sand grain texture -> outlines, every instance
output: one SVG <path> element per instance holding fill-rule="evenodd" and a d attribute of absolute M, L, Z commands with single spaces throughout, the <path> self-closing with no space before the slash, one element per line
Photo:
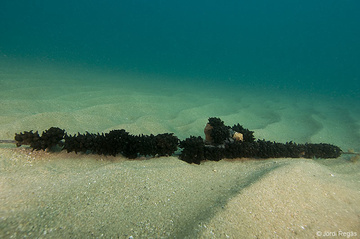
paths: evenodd
<path fill-rule="evenodd" d="M 336 171 L 314 161 L 301 159 L 291 159 L 236 161 L 207 162 L 201 165 L 189 165 L 173 157 L 158 158 L 147 160 L 126 160 L 121 158 L 79 155 L 63 153 L 57 154 L 20 149 L 1 149 L 1 202 L 2 208 L 1 229 L 2 237 L 44 236 L 53 237 L 116 237 L 127 238 L 131 236 L 135 238 L 152 237 L 200 238 L 247 237 L 313 237 L 317 231 L 335 230 L 358 231 L 360 208 L 359 203 L 360 193 L 357 187 L 360 180 L 359 174 L 354 174 L 351 180 Z M 347 167 L 353 167 L 353 163 L 348 162 Z"/>
<path fill-rule="evenodd" d="M 94 155 L 36 152 L 9 144 L 0 144 L 0 238 L 16 237 L 49 238 L 130 238 L 258 238 L 314 238 L 317 231 L 353 231 L 360 235 L 360 175 L 359 162 L 350 162 L 350 155 L 328 160 L 280 159 L 258 160 L 223 160 L 219 162 L 206 162 L 199 165 L 190 165 L 179 160 L 176 156 L 150 159 L 128 160 L 120 156 L 114 157 Z M 208 117 L 220 117 L 228 125 L 239 123 L 250 130 L 254 130 L 256 138 L 282 142 L 293 141 L 299 143 L 330 143 L 340 146 L 345 152 L 349 149 L 360 152 L 360 113 L 357 99 L 308 94 L 245 86 L 244 84 L 224 85 L 201 79 L 170 79 L 166 77 L 117 73 L 65 65 L 21 63 L 0 58 L 0 139 L 11 140 L 15 134 L 27 130 L 42 131 L 54 126 L 62 128 L 71 134 L 88 131 L 94 133 L 123 128 L 133 134 L 156 134 L 170 132 L 183 139 L 191 135 L 202 136 Z"/>

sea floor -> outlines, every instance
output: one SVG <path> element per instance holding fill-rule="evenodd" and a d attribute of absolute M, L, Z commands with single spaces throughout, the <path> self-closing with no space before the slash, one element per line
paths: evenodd
<path fill-rule="evenodd" d="M 148 159 L 128 160 L 119 155 L 115 157 L 57 152 L 35 152 L 25 147 L 18 148 L 10 144 L 2 144 L 0 150 L 0 198 L 1 202 L 0 237 L 65 237 L 174 238 L 266 238 L 271 237 L 292 238 L 311 238 L 339 231 L 360 234 L 360 163 L 351 155 L 344 155 L 336 159 L 273 159 L 265 160 L 247 159 L 225 160 L 218 162 L 205 162 L 200 165 L 190 165 L 181 161 L 176 156 Z M 208 117 L 220 117 L 228 126 L 238 123 L 255 132 L 255 138 L 281 142 L 293 141 L 299 143 L 329 143 L 337 145 L 344 151 L 360 151 L 360 117 L 359 101 L 340 92 L 328 93 L 299 91 L 237 82 L 221 84 L 217 81 L 207 81 L 203 79 L 183 79 L 83 67 L 64 64 L 20 62 L 2 58 L 0 66 L 0 139 L 13 139 L 15 133 L 31 130 L 42 131 L 52 126 L 63 128 L 70 134 L 81 132 L 106 132 L 113 129 L 124 129 L 133 134 L 154 134 L 172 132 L 182 140 L 191 135 L 202 136 Z"/>

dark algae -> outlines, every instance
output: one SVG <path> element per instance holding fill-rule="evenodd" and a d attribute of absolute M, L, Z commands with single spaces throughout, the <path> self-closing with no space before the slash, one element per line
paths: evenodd
<path fill-rule="evenodd" d="M 208 122 L 204 130 L 205 136 L 205 140 L 199 136 L 192 136 L 181 141 L 171 133 L 166 133 L 155 135 L 133 135 L 123 129 L 117 130 L 113 130 L 107 133 L 90 133 L 70 135 L 65 132 L 65 130 L 55 127 L 45 130 L 40 136 L 38 132 L 28 131 L 15 134 L 15 140 L 18 147 L 22 145 L 28 145 L 35 150 L 51 150 L 55 147 L 59 147 L 63 150 L 70 152 L 92 153 L 102 155 L 110 155 L 114 156 L 120 154 L 131 159 L 141 156 L 168 156 L 173 155 L 180 147 L 181 151 L 179 158 L 188 163 L 200 164 L 200 162 L 205 160 L 218 161 L 224 158 L 252 158 L 259 159 L 288 157 L 286 158 L 336 158 L 340 156 L 342 152 L 340 148 L 334 145 L 323 143 L 315 144 L 311 143 L 299 144 L 292 142 L 281 143 L 263 140 L 256 140 L 254 136 L 254 132 L 249 130 L 238 124 L 231 127 L 225 125 L 223 121 L 219 118 L 212 117 L 208 119 Z"/>
<path fill-rule="evenodd" d="M 26 131 L 22 133 L 16 134 L 15 137 L 16 144 L 18 147 L 22 145 L 30 145 L 30 147 L 36 150 L 41 150 L 50 149 L 56 146 L 57 145 L 61 145 L 61 140 L 64 138 L 65 134 L 65 130 L 56 127 L 52 127 L 47 130 L 43 131 L 41 137 L 38 133 L 38 131 L 34 132 L 30 131 Z"/>
<path fill-rule="evenodd" d="M 17 146 L 28 145 L 36 150 L 40 150 L 51 149 L 57 145 L 68 152 L 92 153 L 101 155 L 114 155 L 121 154 L 128 158 L 135 158 L 140 155 L 159 156 L 168 156 L 173 154 L 177 150 L 179 142 L 178 138 L 172 134 L 168 133 L 153 135 L 142 135 L 136 136 L 130 134 L 123 129 L 119 130 L 113 130 L 108 133 L 96 134 L 87 132 L 84 134 L 69 135 L 62 129 L 55 127 L 51 127 L 50 129 L 43 132 L 41 136 L 39 136 L 38 132 L 27 131 L 15 135 L 16 144 Z"/>
<path fill-rule="evenodd" d="M 224 158 L 257 158 L 261 159 L 270 158 L 280 158 L 284 157 L 293 158 L 336 158 L 340 156 L 343 151 L 337 146 L 325 143 L 313 144 L 309 143 L 303 144 L 297 144 L 292 142 L 282 143 L 274 142 L 263 140 L 255 140 L 253 134 L 254 132 L 249 130 L 238 124 L 234 125 L 233 127 L 227 126 L 224 123 L 220 118 L 209 118 L 209 121 L 204 131 L 206 140 L 202 142 L 199 138 L 191 137 L 180 142 L 180 147 L 184 149 L 180 155 L 180 159 L 190 163 L 199 163 L 204 160 L 218 161 Z"/>

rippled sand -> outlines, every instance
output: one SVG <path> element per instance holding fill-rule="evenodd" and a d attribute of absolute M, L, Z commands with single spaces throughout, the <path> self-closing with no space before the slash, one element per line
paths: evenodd
<path fill-rule="evenodd" d="M 20 237 L 26 236 L 75 237 L 96 237 L 147 238 L 151 237 L 202 238 L 281 237 L 313 238 L 318 231 L 351 231 L 358 232 L 360 221 L 359 163 L 353 164 L 345 158 L 327 160 L 281 159 L 260 161 L 260 160 L 206 162 L 200 165 L 190 165 L 179 160 L 175 157 L 157 158 L 149 160 L 129 160 L 119 157 L 109 157 L 60 153 L 33 152 L 26 149 L 1 149 L 1 230 L 2 238 L 13 236 Z"/>
<path fill-rule="evenodd" d="M 360 235 L 360 162 L 352 162 L 348 154 L 337 159 L 317 160 L 294 159 L 244 160 L 223 160 L 219 162 L 206 162 L 200 165 L 190 165 L 179 160 L 176 156 L 163 158 L 128 160 L 121 157 L 38 152 L 3 144 L 0 150 L 1 170 L 0 191 L 1 209 L 0 238 L 29 236 L 72 237 L 132 237 L 222 238 L 315 237 L 317 232 L 353 231 Z M 325 95 L 312 95 L 305 92 L 287 92 L 271 89 L 259 89 L 247 86 L 222 86 L 212 82 L 200 81 L 185 84 L 182 80 L 156 76 L 146 76 L 62 67 L 47 65 L 11 64 L 4 61 L 0 69 L 0 139 L 12 139 L 15 133 L 27 130 L 44 130 L 52 126 L 64 128 L 68 133 L 85 132 L 106 132 L 112 129 L 124 128 L 133 134 L 143 134 L 171 132 L 183 139 L 191 135 L 202 135 L 208 117 L 220 117 L 228 125 L 239 123 L 254 131 L 257 138 L 285 142 L 290 140 L 300 143 L 310 142 L 315 143 L 323 142 L 338 145 L 345 151 L 349 149 L 360 152 L 360 128 L 358 102 L 339 96 L 335 98 Z"/>

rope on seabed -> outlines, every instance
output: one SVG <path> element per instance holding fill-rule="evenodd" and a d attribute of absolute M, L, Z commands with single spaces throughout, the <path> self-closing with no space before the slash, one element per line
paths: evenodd
<path fill-rule="evenodd" d="M 17 142 L 14 140 L 0 140 L 0 143 L 7 144 L 14 144 Z"/>
<path fill-rule="evenodd" d="M 334 145 L 323 143 L 315 144 L 309 143 L 301 144 L 297 144 L 291 141 L 286 143 L 280 143 L 262 140 L 255 140 L 254 132 L 247 129 L 238 124 L 232 127 L 226 126 L 220 118 L 210 118 L 204 130 L 205 136 L 205 140 L 201 137 L 190 136 L 184 140 L 180 140 L 171 133 L 167 133 L 155 135 L 132 135 L 124 130 L 113 130 L 108 133 L 94 134 L 86 132 L 85 134 L 69 135 L 62 129 L 54 127 L 44 131 L 41 136 L 37 132 L 27 131 L 15 135 L 15 140 L 0 140 L 0 144 L 17 144 L 15 146 L 28 145 L 35 150 L 41 150 L 50 149 L 56 146 L 60 146 L 62 150 L 81 152 L 88 152 L 107 155 L 112 155 L 121 154 L 128 158 L 136 158 L 140 155 L 159 156 L 165 156 L 174 154 L 179 148 L 183 149 L 178 158 L 191 164 L 192 163 L 200 164 L 201 161 L 206 160 L 218 161 L 224 158 L 252 158 L 257 159 L 287 157 L 294 158 L 334 158 L 338 157 L 342 154 L 355 155 L 350 158 L 354 162 L 360 159 L 360 153 L 350 149 L 344 152 L 338 147 Z"/>
<path fill-rule="evenodd" d="M 350 149 L 347 150 L 349 151 L 342 151 L 341 154 L 354 155 L 360 155 L 360 152 L 356 152 Z M 0 140 L 0 144 L 16 144 L 16 141 L 14 140 Z"/>

